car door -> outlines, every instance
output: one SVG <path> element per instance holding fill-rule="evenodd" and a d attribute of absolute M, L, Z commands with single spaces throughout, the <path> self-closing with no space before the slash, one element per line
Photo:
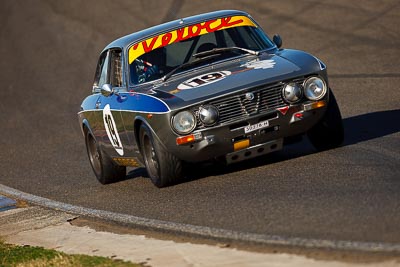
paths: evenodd
<path fill-rule="evenodd" d="M 124 101 L 124 96 L 114 93 L 107 95 L 109 96 L 101 94 L 101 88 L 105 85 L 110 87 L 113 91 L 117 92 L 125 90 L 123 81 L 122 68 L 122 51 L 119 49 L 111 49 L 102 53 L 99 62 L 96 74 L 93 90 L 98 97 L 96 101 L 95 108 L 98 112 L 98 116 L 96 116 L 96 129 L 95 133 L 96 138 L 101 144 L 104 152 L 105 152 L 112 157 L 123 157 L 126 153 L 126 148 L 129 143 L 121 115 L 121 107 Z"/>

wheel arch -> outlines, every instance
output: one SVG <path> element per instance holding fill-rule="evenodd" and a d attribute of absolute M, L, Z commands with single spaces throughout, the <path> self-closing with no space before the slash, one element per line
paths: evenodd
<path fill-rule="evenodd" d="M 144 119 L 141 117 L 136 117 L 134 120 L 134 134 L 135 142 L 137 145 L 139 149 L 140 147 L 140 135 L 139 137 L 140 132 L 140 128 L 143 123 L 145 123 L 146 124 Z"/>
<path fill-rule="evenodd" d="M 88 131 L 94 138 L 94 135 L 91 128 L 88 120 L 87 119 L 83 119 L 81 125 L 81 130 L 83 135 L 85 136 Z"/>
<path fill-rule="evenodd" d="M 144 117 L 140 116 L 136 116 L 134 120 L 134 135 L 136 144 L 140 147 L 140 128 L 142 124 L 145 124 L 150 130 L 154 139 L 155 137 L 161 145 L 165 148 L 166 148 L 164 144 L 148 122 Z"/>

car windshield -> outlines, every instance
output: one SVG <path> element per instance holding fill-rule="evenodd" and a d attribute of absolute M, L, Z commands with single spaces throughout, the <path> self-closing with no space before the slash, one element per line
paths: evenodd
<path fill-rule="evenodd" d="M 140 43 L 134 44 L 129 50 L 129 69 L 130 83 L 135 85 L 154 80 L 192 68 L 206 64 L 212 61 L 220 60 L 240 55 L 268 49 L 275 46 L 272 42 L 249 18 L 242 16 L 238 16 L 205 22 L 201 24 L 194 25 L 153 37 Z M 201 53 L 212 50 L 211 54 L 218 54 L 220 55 L 209 57 L 211 60 L 202 60 L 201 63 L 191 64 L 190 63 L 197 60 Z"/>

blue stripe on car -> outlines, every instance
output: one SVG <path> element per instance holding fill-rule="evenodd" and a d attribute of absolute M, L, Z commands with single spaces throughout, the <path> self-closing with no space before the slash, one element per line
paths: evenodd
<path fill-rule="evenodd" d="M 166 113 L 170 111 L 168 105 L 163 101 L 152 96 L 138 93 L 122 93 L 116 98 L 119 103 L 119 108 L 122 110 L 128 110 L 140 112 L 159 113 Z"/>
<path fill-rule="evenodd" d="M 84 100 L 81 107 L 81 112 L 78 113 L 89 111 L 102 111 L 104 107 L 108 104 L 111 110 L 117 110 L 130 112 L 153 113 L 166 113 L 170 112 L 169 106 L 163 101 L 153 96 L 148 95 L 139 93 L 120 93 L 117 95 L 112 95 L 108 97 L 101 96 L 100 94 L 91 95 Z"/>
<path fill-rule="evenodd" d="M 109 97 L 101 97 L 101 108 L 104 108 L 109 103 L 111 110 L 120 110 L 136 112 L 155 113 L 166 113 L 170 111 L 168 105 L 163 101 L 155 97 L 148 95 L 137 93 L 121 93 L 117 95 L 113 95 Z"/>

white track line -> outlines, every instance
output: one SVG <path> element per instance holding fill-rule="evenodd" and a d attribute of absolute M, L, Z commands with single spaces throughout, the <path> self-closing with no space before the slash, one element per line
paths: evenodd
<path fill-rule="evenodd" d="M 154 230 L 172 232 L 176 233 L 216 239 L 222 239 L 226 241 L 232 241 L 247 242 L 264 245 L 296 246 L 310 248 L 336 249 L 343 250 L 350 250 L 372 252 L 400 252 L 400 244 L 388 243 L 366 242 L 334 240 L 311 239 L 270 235 L 246 233 L 222 229 L 171 222 L 134 216 L 106 211 L 87 208 L 64 203 L 37 196 L 14 189 L 0 184 L 0 193 L 38 205 L 53 209 L 71 213 L 78 215 L 101 219 Z"/>

